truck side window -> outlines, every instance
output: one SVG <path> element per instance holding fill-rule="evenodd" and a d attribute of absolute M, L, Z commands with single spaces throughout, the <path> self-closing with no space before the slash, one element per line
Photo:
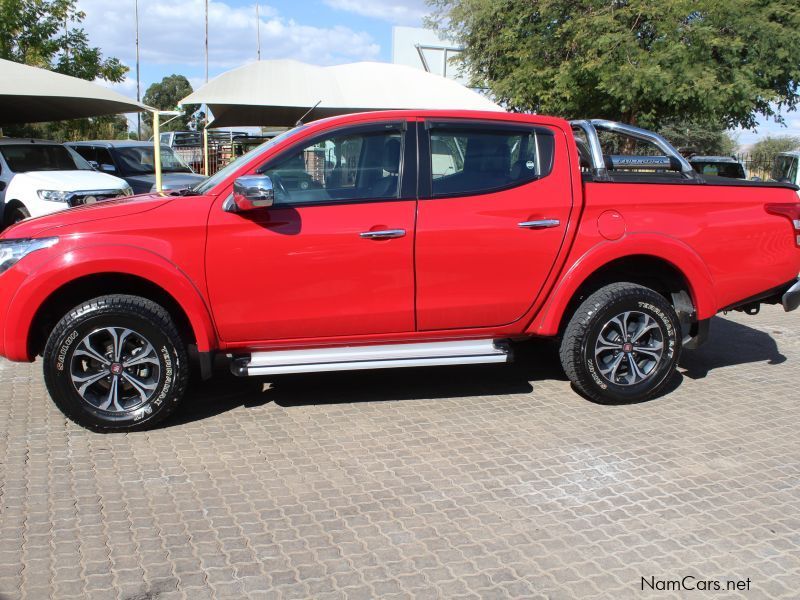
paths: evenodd
<path fill-rule="evenodd" d="M 95 152 L 94 147 L 90 146 L 75 146 L 71 148 L 78 153 L 81 157 L 90 162 L 95 162 Z"/>
<path fill-rule="evenodd" d="M 551 172 L 554 152 L 554 138 L 552 132 L 546 129 L 504 130 L 491 131 L 482 126 L 449 128 L 445 126 L 431 128 L 430 136 L 432 191 L 434 197 L 485 193 L 517 186 L 546 176 Z"/>
<path fill-rule="evenodd" d="M 288 155 L 281 156 L 261 171 L 273 180 L 276 205 L 351 200 L 391 199 L 399 197 L 401 171 L 402 133 L 399 129 L 352 133 L 345 132 L 319 140 L 300 150 L 290 150 Z"/>

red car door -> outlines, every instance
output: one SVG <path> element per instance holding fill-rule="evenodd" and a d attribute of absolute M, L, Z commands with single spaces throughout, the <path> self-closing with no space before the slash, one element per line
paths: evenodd
<path fill-rule="evenodd" d="M 572 204 L 569 164 L 564 160 L 566 143 L 563 133 L 550 127 L 490 122 L 429 121 L 420 130 L 420 191 L 416 238 L 417 326 L 420 331 L 506 325 L 520 319 L 533 303 L 550 271 L 564 239 Z"/>
<path fill-rule="evenodd" d="M 415 131 L 408 132 L 404 122 L 392 122 L 346 127 L 302 140 L 260 166 L 256 171 L 271 176 L 275 191 L 274 206 L 244 213 L 226 212 L 217 206 L 210 215 L 207 251 L 207 277 L 213 314 L 221 338 L 229 343 L 403 332 L 414 331 L 413 241 L 416 206 Z M 407 152 L 414 160 L 403 159 Z"/>

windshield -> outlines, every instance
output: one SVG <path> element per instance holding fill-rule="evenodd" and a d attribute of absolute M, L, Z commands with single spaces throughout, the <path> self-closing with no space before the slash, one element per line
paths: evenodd
<path fill-rule="evenodd" d="M 779 182 L 783 182 L 794 183 L 797 177 L 798 165 L 799 160 L 797 158 L 790 156 L 778 156 L 775 160 L 773 169 L 771 175 L 772 179 Z"/>
<path fill-rule="evenodd" d="M 152 174 L 155 170 L 154 149 L 152 145 L 144 146 L 120 147 L 114 149 L 120 171 L 124 176 Z M 161 146 L 161 162 L 162 172 L 175 172 L 192 173 L 190 167 L 168 146 Z"/>
<path fill-rule="evenodd" d="M 31 171 L 91 170 L 90 165 L 63 146 L 54 144 L 13 144 L 0 146 L 0 150 L 11 171 L 19 173 Z"/>
<path fill-rule="evenodd" d="M 738 163 L 695 161 L 691 161 L 691 166 L 700 174 L 732 178 L 745 179 L 746 176 L 742 165 Z"/>
<path fill-rule="evenodd" d="M 263 153 L 276 144 L 281 142 L 295 135 L 308 126 L 302 125 L 285 132 L 258 146 L 252 150 L 234 160 L 222 169 L 207 179 L 189 189 L 198 194 L 203 194 L 208 192 L 243 165 Z"/>

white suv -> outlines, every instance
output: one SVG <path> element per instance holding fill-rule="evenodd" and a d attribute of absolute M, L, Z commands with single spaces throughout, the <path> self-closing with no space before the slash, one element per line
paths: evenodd
<path fill-rule="evenodd" d="M 80 205 L 132 194 L 130 186 L 122 179 L 93 170 L 89 164 L 75 152 L 61 144 L 49 141 L 26 139 L 0 138 L 0 225 L 8 226 L 29 217 L 35 217 Z"/>

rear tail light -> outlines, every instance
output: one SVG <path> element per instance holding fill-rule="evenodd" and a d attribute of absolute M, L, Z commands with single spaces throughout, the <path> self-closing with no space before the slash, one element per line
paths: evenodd
<path fill-rule="evenodd" d="M 768 213 L 785 217 L 791 221 L 794 231 L 796 245 L 800 248 L 800 203 L 774 203 L 770 204 L 766 204 L 765 208 Z"/>

